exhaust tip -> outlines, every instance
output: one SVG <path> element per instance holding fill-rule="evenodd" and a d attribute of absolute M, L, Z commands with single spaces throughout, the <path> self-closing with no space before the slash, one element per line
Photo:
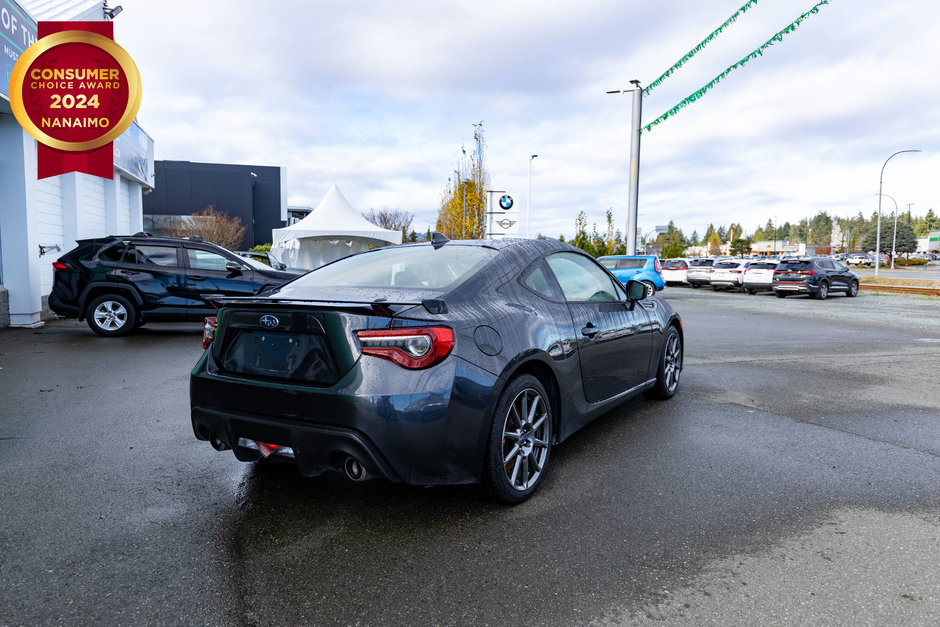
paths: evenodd
<path fill-rule="evenodd" d="M 218 451 L 222 451 L 229 450 L 230 446 L 225 443 L 215 434 L 211 434 L 209 438 L 209 442 L 214 449 Z"/>
<path fill-rule="evenodd" d="M 367 477 L 366 470 L 358 460 L 351 456 L 345 460 L 344 467 L 345 472 L 349 479 L 356 481 L 364 481 Z"/>

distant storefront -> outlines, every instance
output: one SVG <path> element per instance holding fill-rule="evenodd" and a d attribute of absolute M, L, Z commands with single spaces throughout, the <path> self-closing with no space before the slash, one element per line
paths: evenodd
<path fill-rule="evenodd" d="M 75 245 L 76 240 L 114 234 L 133 233 L 142 230 L 142 194 L 153 187 L 154 142 L 136 123 L 114 142 L 114 180 L 74 173 L 37 180 L 37 142 L 24 131 L 13 115 L 6 91 L 13 66 L 18 58 L 36 38 L 37 20 L 63 21 L 74 20 L 93 21 L 106 19 L 104 2 L 73 0 L 54 2 L 46 0 L 0 0 L 0 31 L 2 42 L 0 93 L 0 326 L 41 326 L 44 316 L 51 316 L 44 304 L 52 288 L 53 272 L 52 262 Z"/>

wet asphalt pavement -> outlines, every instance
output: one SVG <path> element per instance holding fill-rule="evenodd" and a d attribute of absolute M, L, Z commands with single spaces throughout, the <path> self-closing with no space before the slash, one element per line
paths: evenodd
<path fill-rule="evenodd" d="M 355 484 L 337 475 L 303 480 L 288 468 L 259 470 L 194 439 L 188 417 L 188 373 L 201 353 L 201 325 L 152 324 L 127 338 L 101 339 L 77 321 L 56 321 L 39 330 L 0 329 L 0 624 L 267 624 L 478 625 L 852 623 L 933 625 L 940 616 L 940 300 L 891 295 L 834 296 L 825 301 L 671 288 L 664 293 L 684 317 L 687 349 L 680 391 L 672 401 L 633 400 L 555 448 L 547 480 L 533 500 L 512 509 L 488 503 L 471 487 L 419 489 L 377 481 Z"/>

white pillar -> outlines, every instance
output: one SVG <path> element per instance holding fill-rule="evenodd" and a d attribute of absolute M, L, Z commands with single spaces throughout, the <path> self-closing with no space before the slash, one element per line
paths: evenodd
<path fill-rule="evenodd" d="M 25 132 L 12 115 L 0 115 L 0 196 L 2 203 L 0 210 L 0 249 L 2 274 L 2 283 L 9 294 L 10 326 L 35 327 L 42 326 L 41 317 L 42 304 L 40 264 L 46 262 L 46 258 L 40 261 L 39 248 L 34 221 L 36 214 L 36 141 Z"/>

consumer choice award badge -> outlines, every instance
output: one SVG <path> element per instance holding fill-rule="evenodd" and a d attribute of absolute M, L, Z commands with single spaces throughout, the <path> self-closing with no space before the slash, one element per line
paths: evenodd
<path fill-rule="evenodd" d="M 111 179 L 113 175 L 113 142 L 133 123 L 141 103 L 141 81 L 136 65 L 126 51 L 113 41 L 113 24 L 109 22 L 38 22 L 38 40 L 19 57 L 11 73 L 9 95 L 13 113 L 26 132 L 38 141 L 38 179 L 76 171 Z"/>

